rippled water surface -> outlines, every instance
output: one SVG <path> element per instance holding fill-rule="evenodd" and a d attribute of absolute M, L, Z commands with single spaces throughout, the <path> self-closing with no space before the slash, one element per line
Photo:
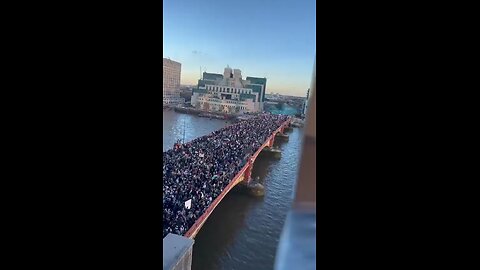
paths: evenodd
<path fill-rule="evenodd" d="M 289 133 L 290 139 L 284 143 L 276 139 L 275 143 L 282 149 L 282 158 L 277 160 L 260 155 L 255 162 L 252 174 L 253 178 L 258 176 L 265 187 L 265 196 L 260 198 L 253 197 L 233 189 L 216 208 L 197 235 L 194 243 L 192 270 L 234 269 L 243 270 L 273 269 L 277 246 L 287 213 L 293 199 L 293 191 L 299 161 L 302 136 L 302 129 L 295 129 Z M 171 111 L 163 111 L 163 151 L 171 148 L 177 139 L 182 139 L 185 125 L 185 141 L 190 141 L 229 124 L 225 121 L 203 118 L 191 115 L 181 114 Z"/>

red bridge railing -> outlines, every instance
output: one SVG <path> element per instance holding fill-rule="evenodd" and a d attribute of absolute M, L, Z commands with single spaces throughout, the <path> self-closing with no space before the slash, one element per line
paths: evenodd
<path fill-rule="evenodd" d="M 269 145 L 274 138 L 278 132 L 283 132 L 285 126 L 287 126 L 291 121 L 290 117 L 276 130 L 272 132 L 271 136 L 269 136 L 261 147 L 252 155 L 244 166 L 236 175 L 220 194 L 197 220 L 185 234 L 184 236 L 190 238 L 194 238 L 205 222 L 210 215 L 216 207 L 230 190 L 239 183 L 243 181 L 245 172 L 251 166 L 253 166 L 253 163 L 257 157 L 264 147 Z M 249 182 L 249 179 L 245 180 Z"/>

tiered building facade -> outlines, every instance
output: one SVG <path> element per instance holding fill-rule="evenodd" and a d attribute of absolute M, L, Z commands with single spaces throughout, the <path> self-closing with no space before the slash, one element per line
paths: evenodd
<path fill-rule="evenodd" d="M 266 78 L 248 77 L 244 80 L 239 69 L 233 69 L 226 67 L 223 74 L 208 73 L 204 71 L 203 78 L 198 81 L 198 87 L 194 89 L 191 101 L 192 106 L 207 111 L 230 113 L 261 112 L 264 108 L 264 104 L 266 89 Z"/>

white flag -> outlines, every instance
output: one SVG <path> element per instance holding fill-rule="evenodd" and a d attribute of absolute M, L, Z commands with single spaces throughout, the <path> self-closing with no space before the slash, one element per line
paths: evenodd
<path fill-rule="evenodd" d="M 191 207 L 191 201 L 193 200 L 190 199 L 185 202 L 185 207 L 186 209 L 190 209 Z"/>

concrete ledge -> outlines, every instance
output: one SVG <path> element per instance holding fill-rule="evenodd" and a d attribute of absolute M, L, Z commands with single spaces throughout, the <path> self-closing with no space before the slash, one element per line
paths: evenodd
<path fill-rule="evenodd" d="M 316 210 L 314 204 L 305 204 L 296 206 L 288 213 L 277 251 L 275 266 L 274 270 L 288 270 L 293 269 L 312 270 L 316 269 Z"/>
<path fill-rule="evenodd" d="M 192 262 L 192 253 L 194 241 L 195 240 L 174 234 L 170 233 L 163 239 L 163 270 L 190 270 Z"/>

